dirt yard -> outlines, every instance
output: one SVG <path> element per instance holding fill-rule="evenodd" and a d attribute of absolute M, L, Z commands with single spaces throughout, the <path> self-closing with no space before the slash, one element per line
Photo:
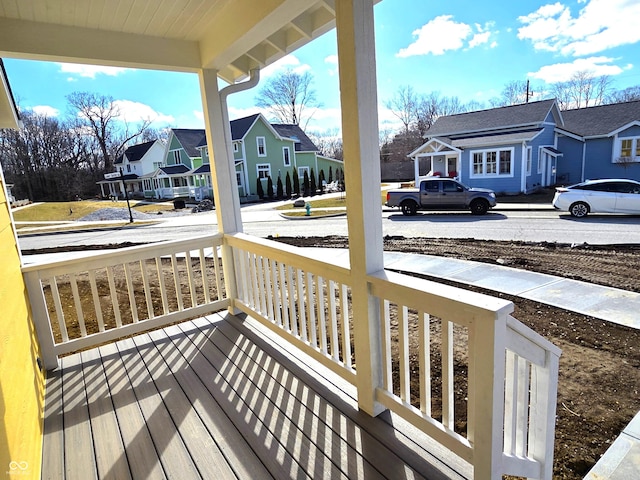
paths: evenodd
<path fill-rule="evenodd" d="M 543 335 L 562 349 L 558 398 L 555 450 L 554 479 L 581 479 L 587 473 L 640 408 L 640 332 L 542 304 L 504 295 L 515 304 L 514 317 Z M 572 248 L 568 245 L 466 240 L 457 240 L 391 237 L 385 239 L 384 250 L 421 253 L 505 265 L 640 292 L 640 245 L 608 247 L 582 246 Z M 345 237 L 278 237 L 279 241 L 300 246 L 348 247 Z M 455 395 L 464 410 L 464 392 Z M 52 249 L 22 253 L 43 253 Z M 126 245 L 112 245 L 111 249 Z M 89 247 L 79 247 L 74 249 L 83 250 Z M 464 430 L 465 425 L 455 426 Z M 484 292 L 494 296 L 496 292 Z"/>
<path fill-rule="evenodd" d="M 554 479 L 582 479 L 640 408 L 640 332 L 574 313 L 523 299 L 502 295 L 515 303 L 514 317 L 543 335 L 562 349 L 558 398 L 554 468 Z M 384 250 L 421 253 L 504 265 L 640 292 L 640 245 L 599 247 L 586 245 L 572 248 L 568 245 L 466 240 L 387 237 L 384 242 Z M 344 248 L 348 246 L 344 237 L 288 238 L 279 237 L 279 241 L 296 245 Z M 494 296 L 496 292 L 484 292 Z"/>

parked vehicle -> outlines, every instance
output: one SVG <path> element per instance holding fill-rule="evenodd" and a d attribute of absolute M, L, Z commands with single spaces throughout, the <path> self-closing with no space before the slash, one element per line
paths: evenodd
<path fill-rule="evenodd" d="M 488 210 L 496 205 L 495 193 L 490 189 L 472 188 L 452 179 L 433 177 L 421 179 L 419 188 L 405 188 L 388 191 L 385 205 L 391 207 L 399 207 L 404 215 L 415 215 L 418 210 L 470 210 L 472 214 L 480 215 L 485 214 Z"/>
<path fill-rule="evenodd" d="M 553 202 L 554 208 L 564 211 L 568 211 L 573 217 L 581 218 L 590 213 L 640 214 L 640 182 L 626 179 L 602 179 L 600 180 L 590 180 L 574 185 L 566 187 L 557 187 Z"/>

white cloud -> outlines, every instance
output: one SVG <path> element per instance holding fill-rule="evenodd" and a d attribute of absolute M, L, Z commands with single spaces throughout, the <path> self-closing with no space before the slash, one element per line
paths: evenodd
<path fill-rule="evenodd" d="M 476 23 L 473 27 L 467 24 L 454 21 L 452 15 L 440 15 L 418 29 L 411 33 L 417 39 L 407 47 L 400 50 L 395 56 L 400 57 L 407 57 L 419 55 L 441 55 L 450 50 L 459 50 L 463 48 L 472 48 L 489 43 L 492 33 L 493 22 L 487 22 L 484 26 Z M 471 39 L 465 45 L 469 36 Z"/>
<path fill-rule="evenodd" d="M 38 115 L 49 117 L 58 117 L 60 113 L 61 112 L 57 109 L 53 107 L 45 105 L 38 105 L 40 106 L 35 106 L 30 108 L 32 111 Z"/>
<path fill-rule="evenodd" d="M 61 73 L 68 73 L 82 77 L 94 79 L 99 74 L 110 76 L 116 76 L 126 72 L 128 69 L 124 68 L 103 66 L 77 64 L 59 63 Z M 75 77 L 69 77 L 67 81 L 74 81 Z"/>
<path fill-rule="evenodd" d="M 559 63 L 545 66 L 534 72 L 529 72 L 527 76 L 542 80 L 547 83 L 554 83 L 571 80 L 572 75 L 578 72 L 588 72 L 596 77 L 606 75 L 610 76 L 622 73 L 624 69 L 611 63 L 616 59 L 602 56 L 581 59 L 577 59 L 569 63 Z M 633 68 L 630 64 L 625 67 L 625 69 Z"/>
<path fill-rule="evenodd" d="M 585 5 L 578 13 L 577 17 L 573 17 L 568 6 L 558 3 L 545 5 L 528 15 L 517 18 L 524 26 L 518 29 L 518 38 L 531 41 L 536 49 L 560 53 L 564 55 L 581 56 L 590 55 L 612 48 L 624 45 L 637 43 L 640 39 L 640 30 L 637 26 L 637 20 L 640 16 L 640 2 L 633 0 L 584 0 Z"/>
<path fill-rule="evenodd" d="M 286 70 L 292 70 L 294 73 L 301 74 L 311 70 L 311 66 L 307 64 L 302 64 L 298 58 L 294 55 L 290 54 L 285 56 L 273 63 L 262 69 L 260 72 L 261 79 L 264 79 Z"/>
<path fill-rule="evenodd" d="M 203 111 L 199 111 L 195 110 L 193 112 L 194 117 L 199 120 L 202 121 L 204 121 L 204 115 Z"/>
<path fill-rule="evenodd" d="M 117 100 L 113 102 L 115 107 L 119 110 L 120 114 L 117 118 L 122 121 L 131 122 L 137 122 L 145 120 L 150 120 L 153 122 L 171 124 L 175 122 L 175 118 L 170 115 L 165 115 L 156 111 L 149 106 L 141 103 L 127 100 Z"/>
<path fill-rule="evenodd" d="M 328 71 L 329 75 L 334 76 L 338 74 L 338 56 L 336 55 L 329 55 L 324 59 L 325 65 L 326 63 L 329 67 Z"/>

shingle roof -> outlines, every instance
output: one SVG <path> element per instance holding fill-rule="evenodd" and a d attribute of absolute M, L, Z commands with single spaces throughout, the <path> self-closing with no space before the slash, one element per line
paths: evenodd
<path fill-rule="evenodd" d="M 598 106 L 572 110 L 567 110 L 562 113 L 564 121 L 564 129 L 577 134 L 587 137 L 608 135 L 612 132 L 634 121 L 640 121 L 640 101 L 634 101 L 622 103 Z"/>
<path fill-rule="evenodd" d="M 147 142 L 131 146 L 125 150 L 125 154 L 129 162 L 138 161 L 143 157 L 152 146 L 156 142 L 154 141 Z"/>
<path fill-rule="evenodd" d="M 296 140 L 295 147 L 295 151 L 318 151 L 318 149 L 313 142 L 298 125 L 292 124 L 272 124 L 273 128 L 283 137 L 290 138 Z"/>
<path fill-rule="evenodd" d="M 200 157 L 201 154 L 197 148 L 201 143 L 205 144 L 207 142 L 204 140 L 205 134 L 205 129 L 173 129 L 172 131 L 189 156 L 189 157 L 194 158 Z"/>
<path fill-rule="evenodd" d="M 194 174 L 199 174 L 210 173 L 210 164 L 204 164 L 191 172 Z"/>
<path fill-rule="evenodd" d="M 451 145 L 455 147 L 473 147 L 485 145 L 494 145 L 515 143 L 519 143 L 523 141 L 529 141 L 540 133 L 541 129 L 527 129 L 515 132 L 511 132 L 502 134 L 482 135 L 478 135 L 463 137 L 458 137 L 450 142 Z"/>
<path fill-rule="evenodd" d="M 254 114 L 249 116 L 234 120 L 230 122 L 231 132 L 232 136 L 232 140 L 239 140 L 243 138 L 254 123 L 257 118 L 260 114 Z"/>
<path fill-rule="evenodd" d="M 178 164 L 180 165 L 176 165 L 161 167 L 160 168 L 165 174 L 170 175 L 181 174 L 185 173 L 189 171 L 189 168 L 182 164 Z"/>
<path fill-rule="evenodd" d="M 457 133 L 492 130 L 510 128 L 517 126 L 536 125 L 544 121 L 555 103 L 554 99 L 536 102 L 464 113 L 460 114 L 439 117 L 434 124 L 426 133 L 427 137 L 451 136 Z"/>

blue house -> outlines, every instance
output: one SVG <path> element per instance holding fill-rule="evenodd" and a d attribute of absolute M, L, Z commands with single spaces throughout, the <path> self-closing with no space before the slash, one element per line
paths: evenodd
<path fill-rule="evenodd" d="M 489 188 L 504 194 L 530 193 L 548 186 L 577 183 L 588 178 L 640 178 L 640 102 L 631 102 L 565 111 L 560 111 L 555 99 L 541 101 L 440 117 L 427 132 L 425 143 L 409 155 L 414 161 L 415 178 L 426 175 L 449 176 L 476 187 Z"/>

